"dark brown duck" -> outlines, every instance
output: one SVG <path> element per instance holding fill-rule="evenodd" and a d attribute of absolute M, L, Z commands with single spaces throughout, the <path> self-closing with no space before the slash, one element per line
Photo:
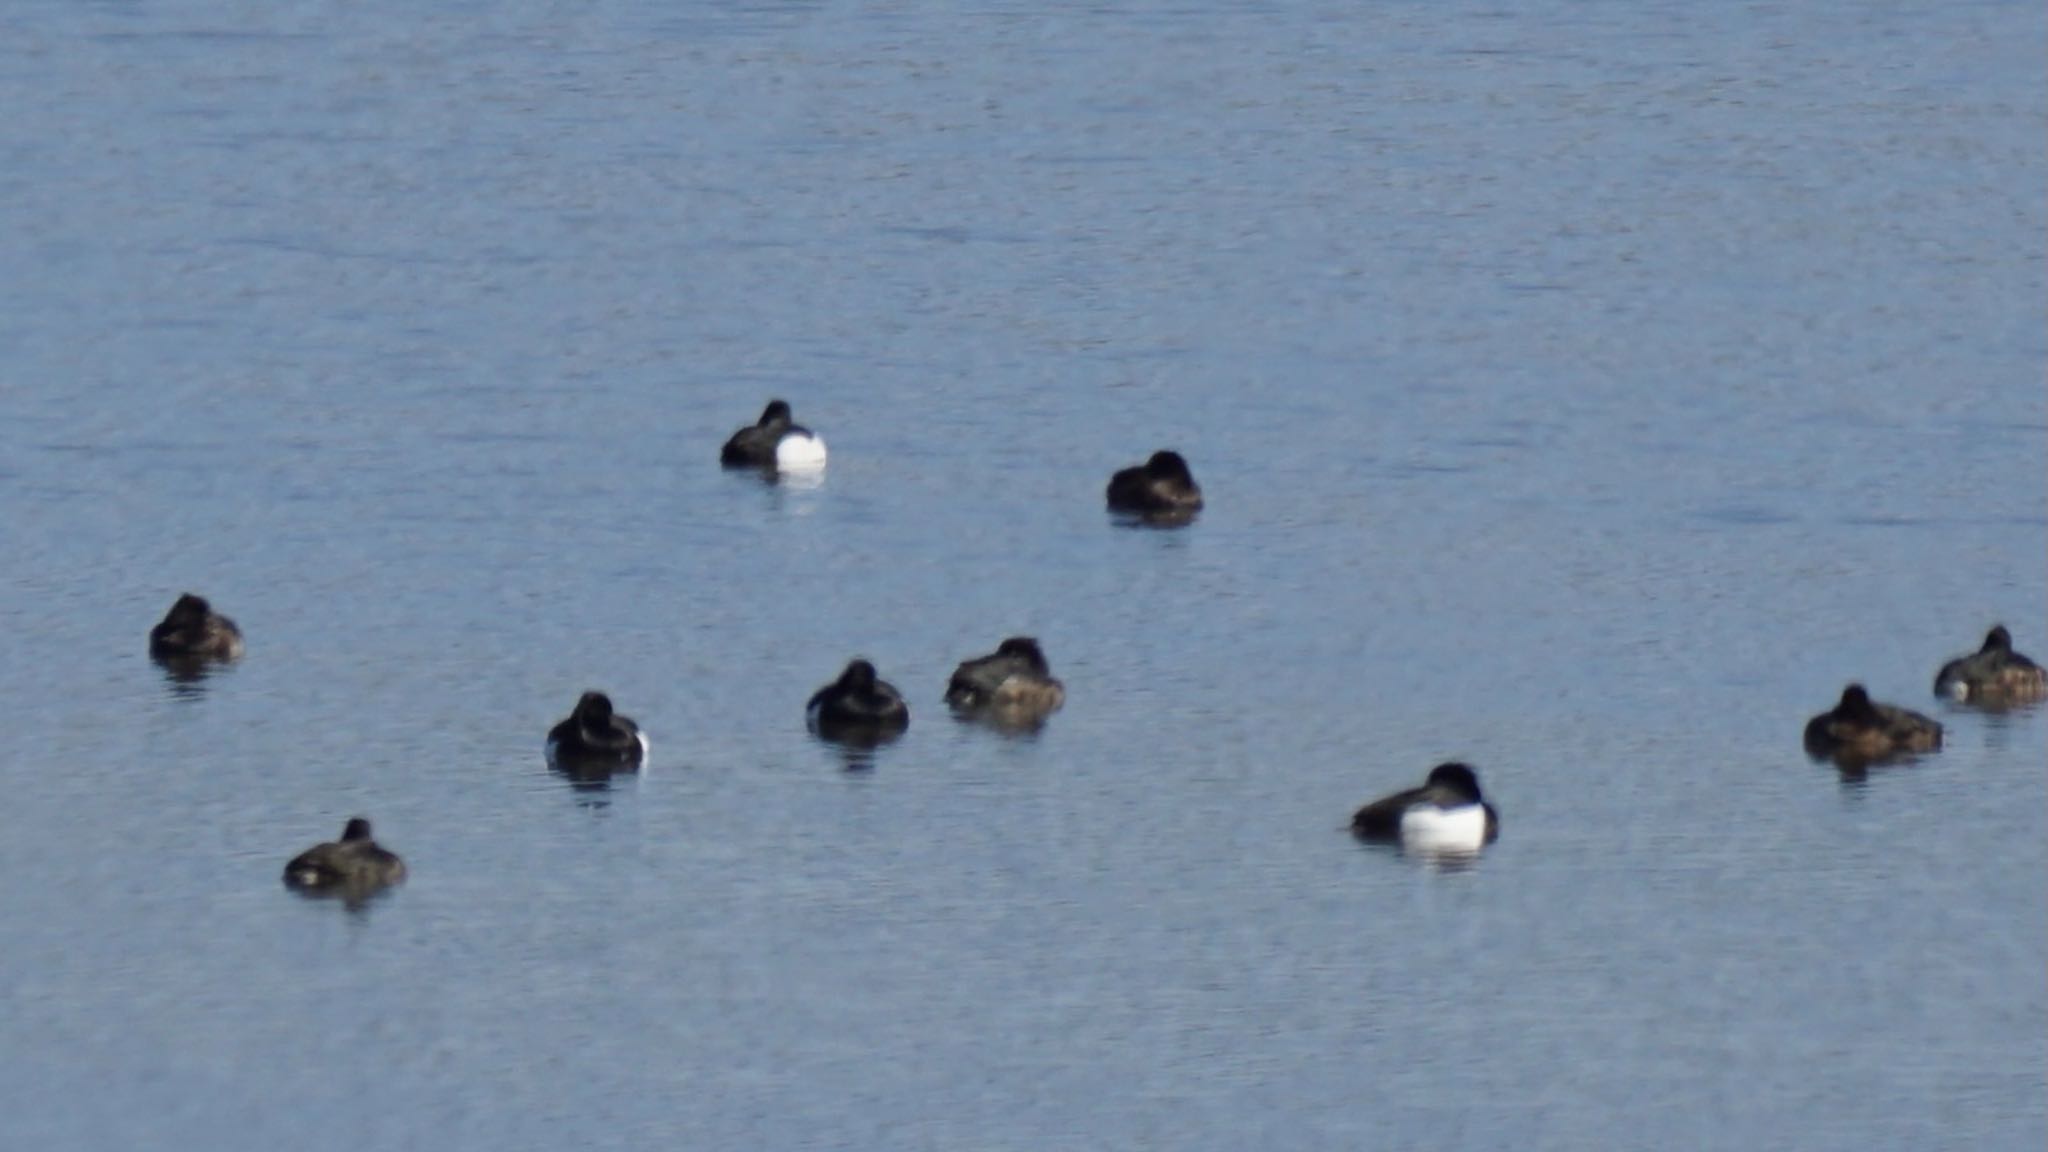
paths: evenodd
<path fill-rule="evenodd" d="M 1032 637 L 1011 637 L 1002 641 L 995 653 L 966 661 L 957 667 L 949 681 L 944 700 L 957 711 L 987 716 L 1003 724 L 1036 724 L 1064 705 L 1063 683 L 1051 676 L 1049 665 L 1038 642 Z"/>
<path fill-rule="evenodd" d="M 1873 702 L 1861 684 L 1853 683 L 1846 686 L 1836 707 L 1811 719 L 1804 732 L 1804 744 L 1810 756 L 1867 763 L 1898 756 L 1941 748 L 1943 726 L 1924 715 L 1893 705 Z"/>
<path fill-rule="evenodd" d="M 2032 660 L 2014 650 L 2011 636 L 2003 625 L 1992 627 L 1978 652 L 1949 661 L 1938 672 L 1934 685 L 1935 694 L 1967 702 L 1991 704 L 2009 704 L 2038 700 L 2048 696 L 2048 672 Z"/>
<path fill-rule="evenodd" d="M 240 658 L 244 648 L 241 631 L 231 619 L 213 610 L 207 600 L 195 594 L 187 593 L 180 596 L 160 623 L 150 633 L 150 654 L 162 660 L 207 660 L 230 661 Z"/>

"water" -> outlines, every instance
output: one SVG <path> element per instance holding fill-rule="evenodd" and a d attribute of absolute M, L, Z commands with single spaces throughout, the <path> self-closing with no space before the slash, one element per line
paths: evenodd
<path fill-rule="evenodd" d="M 2048 18 L 2037 4 L 1698 7 L 1670 4 L 1129 6 L 263 4 L 19 3 L 0 15 L 0 474 L 0 689 L 17 714 L 0 823 L 0 1142 L 11 1147 L 1402 1147 L 2039 1148 L 2048 1132 L 2045 712 L 1964 713 L 1928 695 L 1934 670 L 2002 619 L 2025 651 L 2048 651 L 2044 282 Z M 1476 869 L 1438 872 L 1344 835 L 1350 810 L 1456 755 L 1478 764 L 1504 830 Z M 956 726 L 937 703 L 952 664 L 1020 631 L 1043 639 L 1070 703 L 1035 739 Z M 1853 677 L 1950 725 L 1940 755 L 1856 781 L 1804 759 L 1798 733 Z M 360 812 L 412 866 L 408 885 L 356 912 L 285 893 L 281 862 Z M 860 653 L 911 696 L 909 736 L 854 766 L 802 732 L 803 699 Z M 645 777 L 582 790 L 545 770 L 540 740 L 586 687 L 604 688 L 654 739 Z M 826 483 L 809 490 L 719 472 L 717 445 L 776 394 L 832 446 Z M 143 655 L 146 631 L 183 589 L 208 594 L 249 633 L 247 660 L 194 686 L 170 682 Z M 1117 529 L 1099 507 L 1108 472 L 1168 445 L 1189 456 L 1210 506 L 1185 532 Z"/>

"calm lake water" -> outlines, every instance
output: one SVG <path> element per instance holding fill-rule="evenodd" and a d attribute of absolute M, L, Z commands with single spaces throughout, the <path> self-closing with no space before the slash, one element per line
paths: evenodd
<path fill-rule="evenodd" d="M 2048 712 L 1978 714 L 1931 698 L 1933 672 L 2002 620 L 2025 651 L 2048 657 L 2048 11 L 2041 4 L 1287 3 L 1245 5 L 618 4 L 31 0 L 0 11 L 0 296 L 0 691 L 22 723 L 0 765 L 0 1144 L 12 1148 L 1586 1148 L 2039 1149 L 2048 1139 Z M 1455 756 L 1479 766 L 1504 832 L 1474 869 L 1447 872 L 1348 837 L 1349 812 Z M 1042 638 L 1070 702 L 1035 738 L 957 725 L 938 702 L 951 665 L 1017 632 Z M 1949 725 L 1940 754 L 1852 780 L 1803 756 L 1799 731 L 1851 678 Z M 281 863 L 360 812 L 412 866 L 408 885 L 356 911 L 283 891 Z M 860 653 L 912 698 L 908 737 L 853 765 L 803 731 L 804 698 Z M 541 737 L 586 688 L 605 688 L 653 737 L 645 775 L 583 790 L 546 770 Z M 832 446 L 821 487 L 777 486 L 717 469 L 718 444 L 779 395 Z M 199 684 L 174 683 L 145 658 L 145 633 L 184 589 L 206 593 L 248 632 L 248 658 Z M 1118 528 L 1100 507 L 1107 474 L 1164 446 L 1188 455 L 1210 507 L 1182 532 Z"/>

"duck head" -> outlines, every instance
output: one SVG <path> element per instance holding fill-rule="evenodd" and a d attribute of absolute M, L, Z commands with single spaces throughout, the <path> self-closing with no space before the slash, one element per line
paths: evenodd
<path fill-rule="evenodd" d="M 1148 475 L 1159 479 L 1176 480 L 1192 484 L 1192 476 L 1189 468 L 1183 457 L 1175 451 L 1163 450 L 1154 453 L 1147 461 L 1146 470 Z"/>
<path fill-rule="evenodd" d="M 1852 683 L 1845 687 L 1834 714 L 1837 719 L 1868 723 L 1876 723 L 1882 720 L 1865 688 L 1859 683 Z"/>
<path fill-rule="evenodd" d="M 171 621 L 181 623 L 196 623 L 204 620 L 211 612 L 210 603 L 205 599 L 195 594 L 185 593 L 175 602 L 167 617 Z"/>
<path fill-rule="evenodd" d="M 603 728 L 609 726 L 613 715 L 613 704 L 603 692 L 587 691 L 581 695 L 574 711 L 574 717 L 582 728 Z"/>
<path fill-rule="evenodd" d="M 1036 673 L 1045 674 L 1048 670 L 1049 666 L 1037 641 L 1030 637 L 1012 637 L 1002 641 L 997 651 L 998 655 L 1015 657 L 1025 660 Z"/>
<path fill-rule="evenodd" d="M 1459 762 L 1450 762 L 1434 767 L 1427 780 L 1427 786 L 1449 792 L 1473 803 L 1482 802 L 1483 796 L 1474 771 L 1470 766 Z"/>

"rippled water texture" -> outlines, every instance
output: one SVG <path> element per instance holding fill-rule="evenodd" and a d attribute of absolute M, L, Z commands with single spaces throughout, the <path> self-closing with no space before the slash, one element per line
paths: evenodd
<path fill-rule="evenodd" d="M 2033 3 L 1044 5 L 25 1 L 0 11 L 0 692 L 17 719 L 0 766 L 0 1144 L 10 1148 L 1583 1148 L 2038 1149 L 2048 1140 L 2048 711 L 1966 712 L 1929 694 L 1935 669 L 2004 621 L 2021 649 L 2048 658 L 2047 9 Z M 1503 831 L 1475 867 L 1437 869 L 1346 835 L 1350 812 L 1454 757 L 1477 764 Z M 1800 731 L 1852 679 L 1948 725 L 1941 753 L 1856 778 L 1805 758 Z M 956 724 L 939 701 L 952 665 L 1018 633 L 1042 639 L 1068 703 L 1036 733 Z M 409 863 L 406 886 L 365 904 L 293 899 L 280 867 L 358 813 Z M 803 701 L 859 654 L 911 699 L 904 739 L 844 754 L 805 733 Z M 592 687 L 651 735 L 643 774 L 574 781 L 548 771 L 542 737 Z M 831 445 L 822 484 L 777 485 L 717 467 L 718 445 L 776 395 Z M 241 622 L 250 650 L 232 670 L 179 680 L 145 658 L 147 629 L 189 588 Z M 1107 475 L 1167 446 L 1187 455 L 1209 505 L 1179 530 L 1119 526 L 1101 507 Z"/>

